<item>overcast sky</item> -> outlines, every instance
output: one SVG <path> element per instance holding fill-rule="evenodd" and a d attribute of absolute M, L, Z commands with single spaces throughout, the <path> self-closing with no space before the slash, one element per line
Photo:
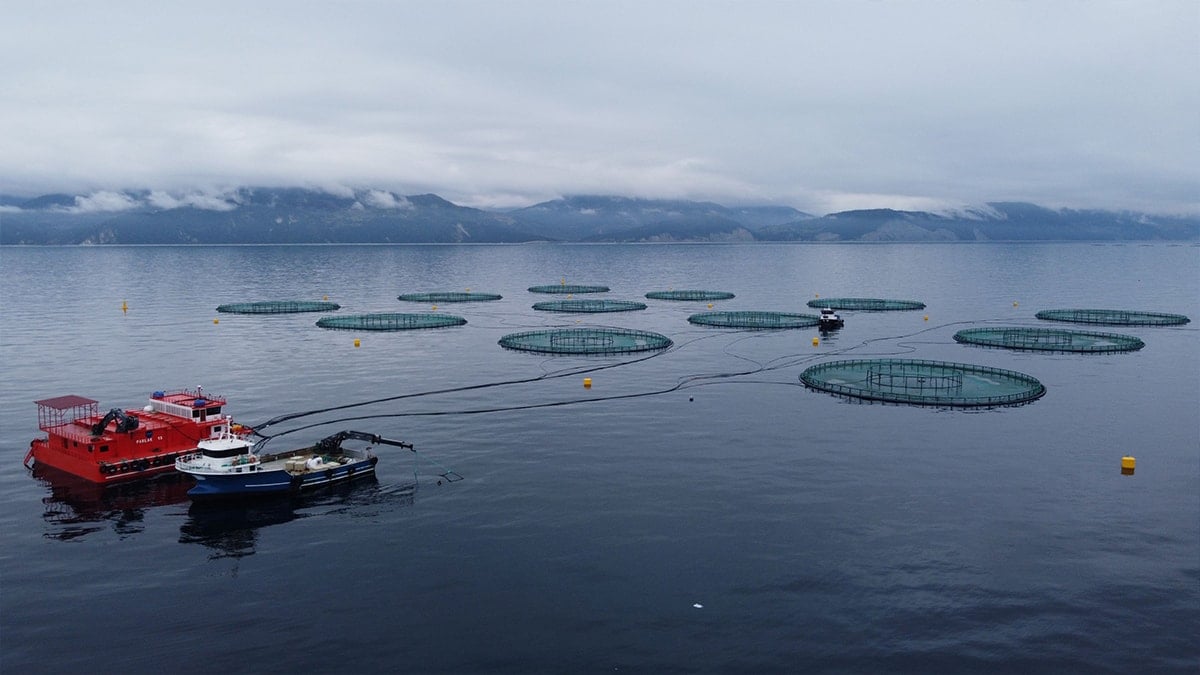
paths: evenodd
<path fill-rule="evenodd" d="M 471 206 L 521 206 L 573 193 L 712 200 L 729 204 L 784 204 L 816 213 L 863 207 L 929 208 L 1014 199 L 1061 206 L 1200 213 L 1200 2 L 915 1 L 911 2 L 493 1 L 68 2 L 9 0 L 0 20 L 0 194 L 143 188 L 189 193 L 239 185 L 378 188 L 405 194 L 432 192 Z"/>

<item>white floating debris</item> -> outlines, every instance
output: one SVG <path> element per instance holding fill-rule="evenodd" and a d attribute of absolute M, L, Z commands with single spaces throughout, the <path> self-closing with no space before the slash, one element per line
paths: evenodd
<path fill-rule="evenodd" d="M 703 605 L 699 603 L 695 603 L 691 606 L 698 609 L 703 608 Z"/>

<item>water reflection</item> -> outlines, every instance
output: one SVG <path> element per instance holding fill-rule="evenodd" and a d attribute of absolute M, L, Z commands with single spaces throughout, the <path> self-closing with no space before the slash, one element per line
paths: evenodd
<path fill-rule="evenodd" d="M 255 554 L 259 529 L 309 517 L 346 513 L 353 517 L 370 517 L 379 513 L 380 509 L 412 506 L 417 489 L 417 483 L 381 484 L 375 476 L 367 476 L 348 483 L 340 483 L 315 492 L 271 498 L 193 502 L 188 507 L 185 521 L 180 527 L 180 543 L 198 543 L 213 549 L 210 558 L 237 558 Z M 114 485 L 99 485 L 39 463 L 31 472 L 46 488 L 44 519 L 47 525 L 45 537 L 68 542 L 95 533 L 110 530 L 123 539 L 145 531 L 148 514 L 157 508 L 188 503 L 187 491 L 195 484 L 191 478 L 181 474 L 169 474 L 150 480 Z"/>
<path fill-rule="evenodd" d="M 380 505 L 390 508 L 412 506 L 418 484 L 382 485 L 374 475 L 348 483 L 337 484 L 316 492 L 301 495 L 234 500 L 213 500 L 193 502 L 188 510 L 187 519 L 180 528 L 180 543 L 198 543 L 211 549 L 210 559 L 232 558 L 236 559 L 255 554 L 259 532 L 263 528 L 286 523 L 299 519 L 345 513 L 357 516 L 369 516 L 378 512 Z"/>
<path fill-rule="evenodd" d="M 191 480 L 179 474 L 166 475 L 147 481 L 114 485 L 99 485 L 45 465 L 37 464 L 31 473 L 49 489 L 42 501 L 45 506 L 44 518 L 48 526 L 46 537 L 63 541 L 68 541 L 110 528 L 122 538 L 143 532 L 146 512 L 150 508 L 181 503 L 187 500 L 187 491 L 193 485 Z"/>

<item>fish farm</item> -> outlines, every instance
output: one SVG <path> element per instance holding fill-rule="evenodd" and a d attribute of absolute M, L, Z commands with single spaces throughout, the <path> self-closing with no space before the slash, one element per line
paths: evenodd
<path fill-rule="evenodd" d="M 698 325 L 727 328 L 762 329 L 795 329 L 815 326 L 819 324 L 819 318 L 815 315 L 762 311 L 721 311 L 697 313 L 688 317 L 689 322 Z"/>
<path fill-rule="evenodd" d="M 503 299 L 501 295 L 488 293 L 455 292 L 430 292 L 426 293 L 411 293 L 398 296 L 398 300 L 411 302 L 432 303 L 454 303 L 492 301 Z"/>
<path fill-rule="evenodd" d="M 533 309 L 543 311 L 577 313 L 600 313 L 644 310 L 648 307 L 644 303 L 633 301 L 601 299 L 602 300 L 585 299 L 581 300 L 565 300 L 540 302 L 533 305 Z"/>
<path fill-rule="evenodd" d="M 500 345 L 509 349 L 542 353 L 594 355 L 599 354 L 618 354 L 658 350 L 670 347 L 674 343 L 668 337 L 653 332 L 623 329 L 597 328 L 576 328 L 532 331 L 506 335 L 499 340 Z"/>
<path fill-rule="evenodd" d="M 1126 326 L 1170 326 L 1187 324 L 1190 320 L 1187 316 L 1178 314 L 1136 311 L 1101 309 L 1052 309 L 1036 312 L 1036 318 L 1044 320 L 1085 324 L 1117 325 Z"/>
<path fill-rule="evenodd" d="M 277 300 L 275 301 L 266 301 L 224 304 L 218 306 L 215 311 L 223 313 L 250 314 L 282 314 L 331 311 L 340 309 L 340 305 L 336 303 L 319 301 Z"/>
<path fill-rule="evenodd" d="M 1144 342 L 1136 337 L 1121 334 L 1053 329 L 1012 327 L 963 329 L 953 335 L 955 342 L 981 346 L 1038 351 L 1085 353 L 1102 353 L 1135 351 L 1144 347 Z"/>
<path fill-rule="evenodd" d="M 907 300 L 898 300 L 871 298 L 830 298 L 826 299 L 815 299 L 807 302 L 808 307 L 821 308 L 827 307 L 837 310 L 882 311 L 900 311 L 921 310 L 927 306 L 922 302 Z"/>
<path fill-rule="evenodd" d="M 602 285 L 586 285 L 564 284 L 533 286 L 528 288 L 528 292 L 550 294 L 574 294 L 597 293 L 609 292 L 610 288 Z"/>
<path fill-rule="evenodd" d="M 317 321 L 316 325 L 323 328 L 374 331 L 397 331 L 436 328 L 463 325 L 467 323 L 465 318 L 446 314 L 420 313 L 378 313 L 372 314 L 326 317 Z"/>
<path fill-rule="evenodd" d="M 713 301 L 733 299 L 736 294 L 720 291 L 694 290 L 669 290 L 667 291 L 655 291 L 644 294 L 646 298 L 650 299 L 680 301 Z"/>
<path fill-rule="evenodd" d="M 1010 370 L 968 364 L 921 360 L 877 359 L 833 361 L 810 367 L 801 374 L 800 379 L 806 387 L 842 396 L 868 400 L 918 405 L 958 407 L 982 407 L 1020 404 L 1037 399 L 1046 393 L 1044 385 L 1034 377 Z"/>

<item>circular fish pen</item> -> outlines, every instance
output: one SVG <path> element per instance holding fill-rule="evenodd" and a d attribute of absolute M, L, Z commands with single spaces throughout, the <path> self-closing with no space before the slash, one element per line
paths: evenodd
<path fill-rule="evenodd" d="M 648 331 L 602 328 L 572 328 L 523 332 L 507 335 L 498 340 L 501 346 L 510 349 L 543 353 L 586 355 L 631 353 L 669 348 L 673 343 L 668 337 Z"/>
<path fill-rule="evenodd" d="M 372 314 L 326 317 L 317 321 L 316 325 L 324 328 L 373 331 L 396 331 L 435 328 L 463 325 L 468 322 L 464 318 L 447 314 L 417 313 L 378 313 Z"/>
<path fill-rule="evenodd" d="M 558 285 L 546 285 L 529 287 L 528 291 L 533 293 L 556 294 L 574 294 L 597 293 L 609 292 L 610 288 L 606 286 L 596 285 L 556 284 Z"/>
<path fill-rule="evenodd" d="M 921 360 L 882 359 L 833 361 L 810 367 L 801 374 L 800 380 L 809 388 L 851 398 L 917 405 L 956 407 L 982 407 L 1020 404 L 1034 400 L 1045 394 L 1045 386 L 1034 377 L 1014 371 L 968 364 Z"/>
<path fill-rule="evenodd" d="M 918 301 L 869 298 L 830 298 L 826 299 L 816 299 L 808 301 L 807 306 L 815 308 L 831 308 L 837 310 L 880 311 L 900 311 L 921 310 L 927 306 L 923 303 Z"/>
<path fill-rule="evenodd" d="M 1187 324 L 1190 320 L 1187 316 L 1168 313 L 1099 309 L 1053 309 L 1036 312 L 1036 318 L 1044 320 L 1085 324 L 1117 325 L 1128 326 L 1170 326 Z"/>
<path fill-rule="evenodd" d="M 644 294 L 646 298 L 650 299 L 680 301 L 712 301 L 733 299 L 736 296 L 732 293 L 720 291 L 694 290 L 670 290 L 666 291 L 655 291 Z"/>
<path fill-rule="evenodd" d="M 1144 342 L 1137 337 L 1119 334 L 1055 329 L 1012 327 L 967 329 L 958 331 L 953 337 L 956 342 L 982 346 L 1024 350 L 1082 353 L 1101 353 L 1135 351 L 1144 347 Z"/>
<path fill-rule="evenodd" d="M 536 310 L 556 312 L 585 313 L 600 313 L 645 310 L 647 305 L 640 302 L 620 300 L 598 299 L 583 299 L 581 300 L 566 300 L 539 302 L 531 306 Z"/>
<path fill-rule="evenodd" d="M 411 293 L 398 296 L 398 300 L 402 301 L 428 303 L 457 303 L 487 301 L 494 301 L 502 299 L 502 295 L 487 293 L 457 292 L 430 292 L 428 293 Z"/>
<path fill-rule="evenodd" d="M 319 301 L 277 300 L 240 303 L 222 304 L 216 308 L 216 312 L 243 314 L 282 314 L 331 311 L 340 309 L 340 305 L 336 303 Z"/>
<path fill-rule="evenodd" d="M 698 325 L 727 328 L 762 329 L 792 329 L 810 327 L 818 325 L 819 321 L 818 317 L 813 315 L 760 311 L 720 311 L 698 313 L 688 317 L 689 322 Z"/>

